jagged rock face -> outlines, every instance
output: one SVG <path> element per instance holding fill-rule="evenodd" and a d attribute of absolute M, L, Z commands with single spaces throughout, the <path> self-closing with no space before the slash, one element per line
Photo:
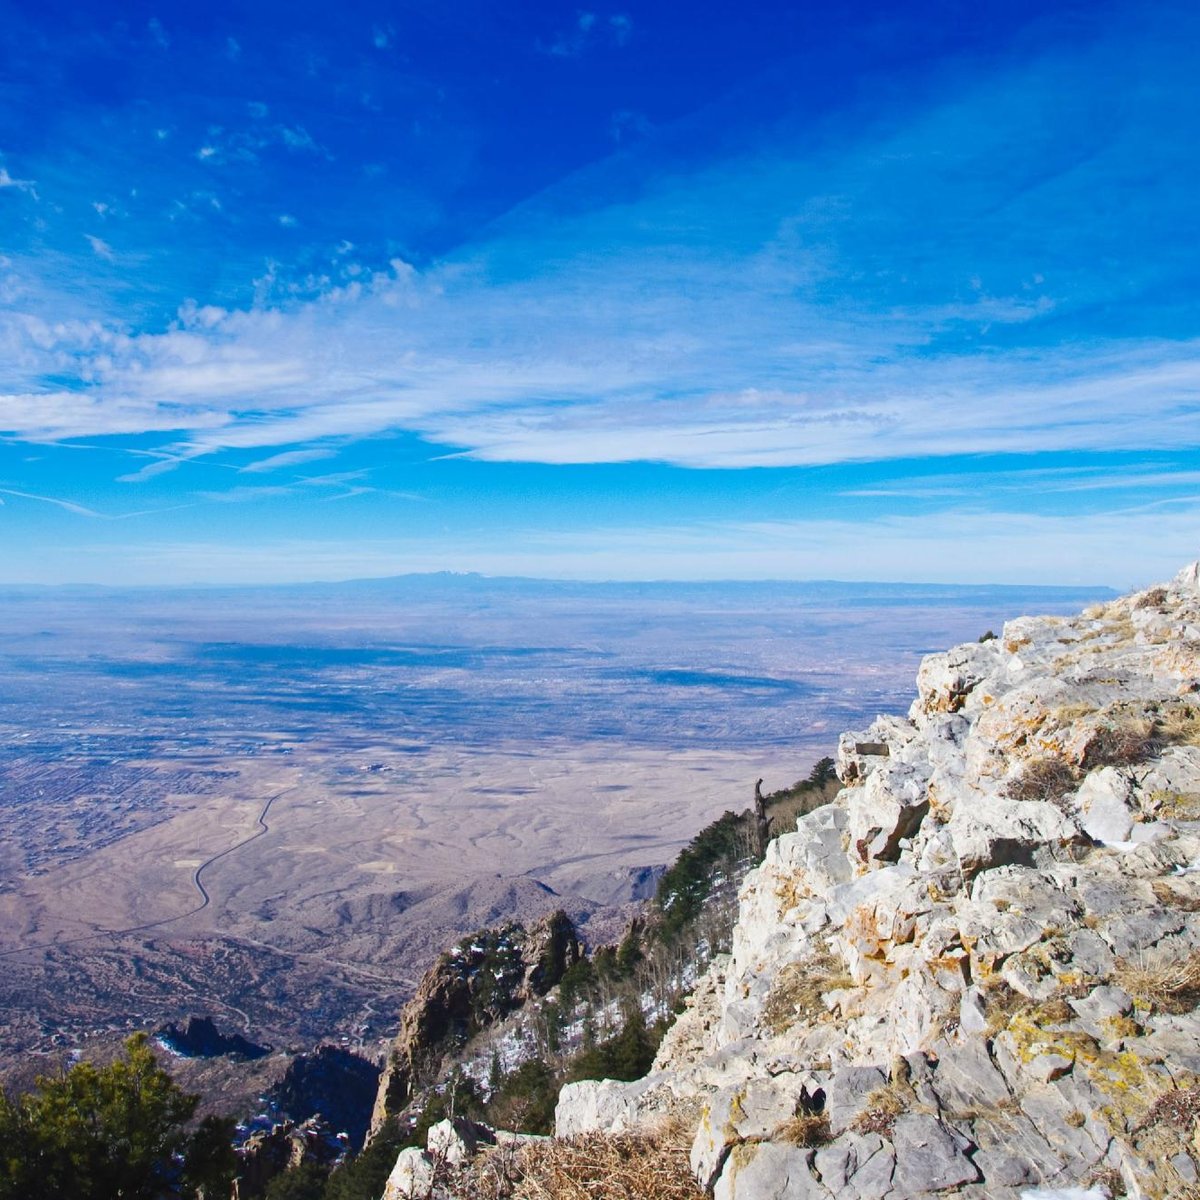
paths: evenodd
<path fill-rule="evenodd" d="M 572 922 L 561 909 L 526 929 L 518 924 L 482 931 L 464 940 L 431 967 L 401 1014 L 400 1028 L 380 1082 L 371 1122 L 371 1137 L 391 1115 L 399 1114 L 413 1097 L 414 1088 L 434 1077 L 445 1054 L 459 1047 L 469 1036 L 495 1023 L 533 997 L 544 995 L 582 955 L 582 946 Z"/>
<path fill-rule="evenodd" d="M 1024 618 L 1008 623 L 1001 637 L 926 658 L 908 718 L 888 717 L 841 739 L 838 771 L 846 785 L 832 805 L 800 819 L 796 831 L 777 838 L 744 885 L 731 957 L 716 967 L 666 1041 L 652 1075 L 620 1094 L 576 1085 L 563 1093 L 558 1116 L 563 1129 L 605 1128 L 610 1117 L 625 1126 L 679 1103 L 701 1105 L 692 1161 L 698 1181 L 726 1200 L 953 1196 L 1010 1200 L 1048 1188 L 1116 1186 L 1153 1200 L 1180 1194 L 1200 1178 L 1200 836 L 1200 568 L 1192 566 L 1169 584 L 1088 610 L 1076 618 Z"/>
<path fill-rule="evenodd" d="M 234 1200 L 241 1200 L 262 1195 L 272 1179 L 307 1162 L 327 1164 L 344 1154 L 348 1147 L 335 1133 L 328 1124 L 316 1116 L 297 1124 L 289 1120 L 253 1134 L 237 1149 L 238 1163 L 237 1179 L 233 1189 Z"/>

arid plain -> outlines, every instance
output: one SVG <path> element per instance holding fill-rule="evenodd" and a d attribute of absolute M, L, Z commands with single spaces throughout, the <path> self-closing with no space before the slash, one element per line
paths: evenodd
<path fill-rule="evenodd" d="M 11 591 L 0 603 L 0 1058 L 76 1046 L 84 1037 L 203 1012 L 270 1044 L 299 1046 L 324 1035 L 368 1043 L 388 1032 L 413 982 L 440 949 L 473 928 L 565 906 L 592 940 L 603 940 L 693 833 L 724 809 L 746 807 L 760 775 L 769 789 L 789 785 L 835 745 L 837 734 L 877 712 L 905 708 L 922 653 L 979 634 L 1022 612 L 1073 608 L 1094 592 L 808 585 L 578 585 L 418 576 L 374 583 L 256 591 L 121 592 Z"/>

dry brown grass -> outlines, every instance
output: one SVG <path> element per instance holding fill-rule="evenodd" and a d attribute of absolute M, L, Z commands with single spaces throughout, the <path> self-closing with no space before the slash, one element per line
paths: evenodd
<path fill-rule="evenodd" d="M 1136 765 L 1154 756 L 1160 750 L 1160 743 L 1156 735 L 1156 722 L 1149 718 L 1135 718 L 1099 726 L 1084 750 L 1081 766 L 1084 771 L 1106 766 L 1118 767 Z"/>
<path fill-rule="evenodd" d="M 1061 729 L 1069 726 L 1082 719 L 1095 713 L 1097 709 L 1095 705 L 1083 702 L 1078 702 L 1061 706 L 1052 711 L 1050 718 L 1053 724 Z"/>
<path fill-rule="evenodd" d="M 791 963 L 784 966 L 776 975 L 764 1006 L 763 1016 L 766 1024 L 775 1034 L 781 1034 L 801 1023 L 813 1023 L 828 1014 L 821 996 L 831 991 L 852 986 L 853 982 L 845 972 L 841 963 L 832 954 L 826 953 L 805 963 Z"/>
<path fill-rule="evenodd" d="M 1029 1006 L 1029 999 L 1018 992 L 1003 980 L 997 979 L 986 987 L 983 993 L 987 1017 L 986 1035 L 992 1037 L 1006 1028 L 1017 1014 Z"/>
<path fill-rule="evenodd" d="M 797 1147 L 813 1147 L 825 1144 L 831 1140 L 831 1131 L 828 1119 L 823 1114 L 799 1113 L 774 1130 L 772 1138 Z"/>
<path fill-rule="evenodd" d="M 1077 787 L 1077 779 L 1070 766 L 1062 759 L 1055 755 L 1049 755 L 1028 763 L 1019 776 L 1008 785 L 1008 794 L 1011 799 L 1030 801 L 1048 801 L 1061 807 L 1065 805 L 1067 796 Z"/>
<path fill-rule="evenodd" d="M 1200 1118 L 1200 1086 L 1193 1081 L 1189 1086 L 1177 1088 L 1159 1095 L 1133 1130 L 1133 1143 L 1139 1156 L 1147 1163 L 1148 1171 L 1142 1178 L 1145 1196 L 1157 1200 L 1200 1200 L 1200 1186 L 1188 1182 L 1180 1175 L 1175 1162 L 1178 1155 L 1193 1153 L 1193 1133 Z"/>
<path fill-rule="evenodd" d="M 1161 958 L 1134 963 L 1127 960 L 1119 960 L 1113 974 L 1114 982 L 1137 1000 L 1169 1013 L 1191 1012 L 1200 1000 L 1200 951 L 1194 951 L 1183 961 Z"/>
<path fill-rule="evenodd" d="M 649 1133 L 617 1135 L 589 1135 L 568 1139 L 552 1139 L 511 1149 L 500 1148 L 479 1156 L 465 1170 L 447 1172 L 443 1183 L 452 1194 L 479 1200 L 697 1200 L 704 1195 L 692 1176 L 689 1161 L 692 1125 L 682 1122 L 670 1122 Z"/>
<path fill-rule="evenodd" d="M 1156 732 L 1163 741 L 1169 744 L 1180 744 L 1200 746 L 1200 707 L 1184 703 L 1173 703 L 1166 706 L 1156 720 Z"/>
<path fill-rule="evenodd" d="M 803 791 L 794 791 L 773 797 L 768 797 L 767 811 L 773 822 L 773 835 L 794 831 L 799 818 L 832 801 L 842 786 L 840 780 L 834 778 L 821 787 Z"/>
<path fill-rule="evenodd" d="M 1002 980 L 996 980 L 988 985 L 983 994 L 986 1006 L 987 1027 L 986 1035 L 991 1037 L 1008 1027 L 1016 1017 L 1022 1016 L 1039 1026 L 1063 1025 L 1077 1019 L 1077 1014 L 1068 1001 L 1072 998 L 1081 998 L 1091 991 L 1096 980 L 1084 980 L 1075 984 L 1060 986 L 1051 996 L 1040 1002 L 1032 1001 Z"/>
<path fill-rule="evenodd" d="M 875 1133 L 885 1137 L 890 1137 L 897 1119 L 909 1106 L 913 1098 L 911 1091 L 896 1084 L 890 1084 L 872 1092 L 868 1095 L 864 1109 L 854 1118 L 851 1127 L 858 1133 Z"/>
<path fill-rule="evenodd" d="M 1135 609 L 1159 608 L 1167 601 L 1168 593 L 1164 587 L 1156 587 L 1144 593 L 1134 604 Z"/>

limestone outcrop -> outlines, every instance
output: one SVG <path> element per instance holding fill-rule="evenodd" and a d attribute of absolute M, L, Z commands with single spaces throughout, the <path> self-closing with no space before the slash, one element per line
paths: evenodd
<path fill-rule="evenodd" d="M 908 717 L 885 717 L 840 739 L 840 795 L 773 841 L 742 889 L 732 955 L 715 965 L 664 1042 L 650 1077 L 635 1084 L 575 1084 L 563 1090 L 556 1117 L 560 1133 L 629 1129 L 674 1109 L 698 1114 L 691 1161 L 697 1182 L 721 1200 L 914 1200 L 937 1197 L 989 1200 L 1077 1193 L 1158 1198 L 1200 1194 L 1200 713 L 1200 567 L 1193 564 L 1171 582 L 1064 618 L 1020 618 L 994 637 L 924 659 Z"/>

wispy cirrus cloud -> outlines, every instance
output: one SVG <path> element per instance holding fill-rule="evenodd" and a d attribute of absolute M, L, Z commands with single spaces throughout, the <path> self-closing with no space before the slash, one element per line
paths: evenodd
<path fill-rule="evenodd" d="M 19 179 L 11 176 L 7 168 L 0 166 L 0 189 L 14 189 L 27 194 L 34 200 L 38 199 L 35 180 Z"/>
<path fill-rule="evenodd" d="M 112 247 L 109 243 L 97 236 L 90 234 L 84 234 L 85 239 L 96 256 L 110 263 L 115 263 L 116 257 Z"/>
<path fill-rule="evenodd" d="M 119 521 L 173 511 L 190 505 L 176 505 L 118 513 L 106 513 L 65 498 L 38 494 L 10 488 L 0 487 L 0 494 L 28 501 L 47 504 L 75 515 L 102 521 Z"/>
<path fill-rule="evenodd" d="M 282 452 L 253 462 L 240 468 L 240 473 L 259 473 L 270 472 L 332 457 L 337 453 L 331 449 L 314 447 L 305 449 Z"/>
<path fill-rule="evenodd" d="M 1188 244 L 1160 240 L 1190 222 L 1193 203 L 1179 95 L 1197 95 L 1185 57 L 1156 44 L 1154 65 L 1174 88 L 1099 95 L 1092 81 L 1129 68 L 1117 37 L 954 83 L 932 100 L 842 138 L 777 129 L 770 140 L 666 171 L 634 156 L 609 163 L 615 184 L 582 176 L 516 209 L 488 237 L 418 271 L 400 260 L 342 286 L 320 283 L 312 300 L 239 311 L 190 307 L 162 331 L 131 333 L 116 324 L 25 319 L 8 325 L 21 382 L 0 398 L 0 427 L 29 438 L 170 430 L 166 453 L 266 449 L 303 454 L 324 438 L 346 443 L 401 431 L 477 461 L 561 464 L 642 461 L 731 469 L 957 455 L 1194 446 L 1200 436 L 1200 339 L 1163 272 L 1198 269 Z M 613 16 L 582 14 L 578 34 L 618 36 Z M 1118 224 L 1092 215 L 1097 194 L 1129 214 Z M 1090 105 L 1057 104 L 1077 83 Z M 1148 170 L 1162 185 L 1144 188 Z"/>

